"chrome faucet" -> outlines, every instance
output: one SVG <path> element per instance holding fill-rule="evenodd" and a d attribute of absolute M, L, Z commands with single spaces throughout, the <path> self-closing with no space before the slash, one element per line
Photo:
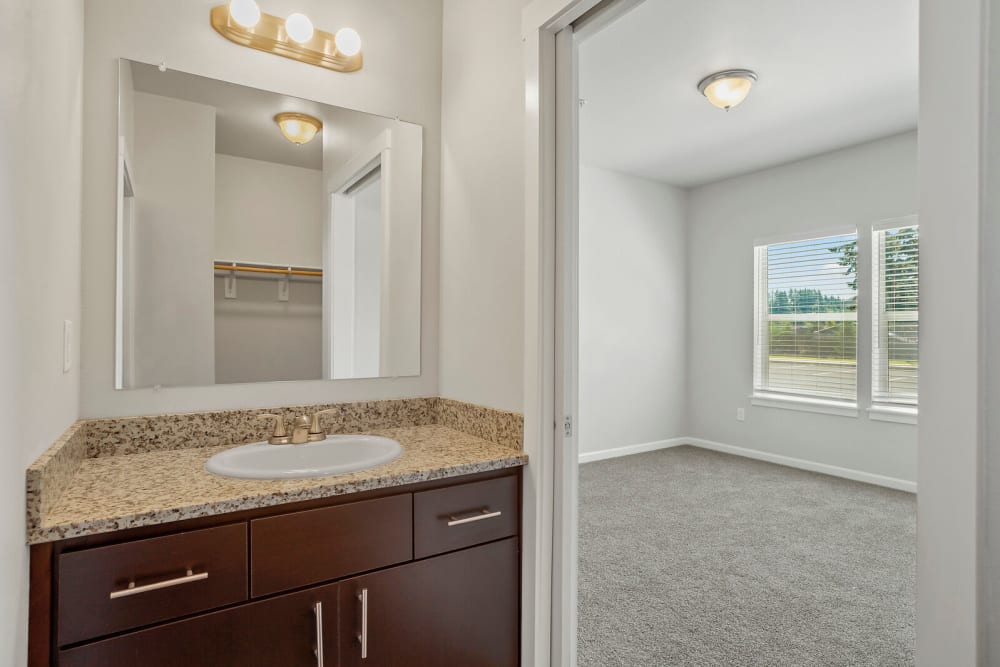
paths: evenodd
<path fill-rule="evenodd" d="M 336 409 L 327 409 L 318 411 L 312 415 L 300 415 L 294 419 L 291 434 L 287 431 L 284 418 L 280 415 L 267 413 L 257 415 L 257 419 L 274 419 L 274 429 L 267 441 L 273 445 L 296 444 L 322 441 L 326 439 L 327 435 L 320 422 L 320 415 L 336 411 Z"/>

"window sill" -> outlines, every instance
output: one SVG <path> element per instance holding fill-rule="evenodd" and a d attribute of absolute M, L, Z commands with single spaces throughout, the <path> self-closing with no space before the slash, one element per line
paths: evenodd
<path fill-rule="evenodd" d="M 918 424 L 918 409 L 914 407 L 910 407 L 883 405 L 872 405 L 868 410 L 868 415 L 870 420 L 909 424 Z"/>
<path fill-rule="evenodd" d="M 786 409 L 849 417 L 858 417 L 858 407 L 856 403 L 851 402 L 817 398 L 789 396 L 777 394 L 755 393 L 751 395 L 751 405 L 765 407 Z"/>

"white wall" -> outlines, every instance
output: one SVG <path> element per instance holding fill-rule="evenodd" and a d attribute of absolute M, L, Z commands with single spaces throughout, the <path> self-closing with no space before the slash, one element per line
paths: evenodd
<path fill-rule="evenodd" d="M 86 0 L 85 5 L 86 36 L 84 68 L 87 95 L 84 108 L 83 307 L 87 315 L 83 332 L 82 413 L 86 416 L 123 415 L 436 394 L 437 390 L 438 230 L 442 17 L 440 0 L 386 0 L 375 4 L 366 0 L 269 0 L 264 10 L 280 16 L 295 11 L 305 11 L 319 28 L 330 30 L 349 25 L 359 31 L 364 41 L 365 67 L 359 72 L 344 75 L 239 46 L 220 37 L 209 25 L 209 11 L 219 0 L 192 0 L 181 3 L 135 2 L 131 0 Z M 422 217 L 421 376 L 413 378 L 220 386 L 115 392 L 113 388 L 114 260 L 117 63 L 119 57 L 166 66 L 187 72 L 410 121 L 424 126 Z"/>
<path fill-rule="evenodd" d="M 4 423 L 6 435 L 0 443 L 4 464 L 0 469 L 0 559 L 5 575 L 0 583 L 0 665 L 25 665 L 26 658 L 28 574 L 25 541 L 24 469 L 79 416 L 78 359 L 69 373 L 62 373 L 63 320 L 71 320 L 79 332 L 80 314 L 80 235 L 83 6 L 58 0 L 16 0 L 0 3 L 0 141 L 0 308 L 4 314 L 0 328 L 0 423 Z M 74 354 L 78 349 L 78 335 L 72 339 Z"/>
<path fill-rule="evenodd" d="M 524 86 L 521 55 L 521 11 L 526 2 L 519 0 L 445 0 L 442 84 L 442 188 L 440 392 L 444 396 L 516 411 L 523 410 L 524 268 Z"/>
<path fill-rule="evenodd" d="M 145 93 L 134 93 L 134 143 L 132 149 L 135 190 L 134 261 L 134 386 L 196 386 L 214 383 L 214 301 L 212 288 L 215 203 L 215 108 L 199 104 Z"/>
<path fill-rule="evenodd" d="M 686 414 L 687 294 L 686 193 L 679 188 L 599 168 L 583 166 L 580 177 L 579 236 L 579 449 L 582 454 L 688 436 Z"/>
<path fill-rule="evenodd" d="M 322 240 L 323 206 L 322 171 L 216 153 L 215 162 L 215 214 L 214 259 L 219 260 L 311 267 L 322 267 Z"/>
<path fill-rule="evenodd" d="M 860 234 L 870 233 L 870 223 L 917 212 L 917 133 L 912 132 L 692 189 L 689 200 L 689 275 L 688 290 L 689 388 L 689 435 L 721 443 L 915 482 L 917 473 L 916 426 L 868 420 L 866 411 L 870 389 L 866 374 L 859 373 L 859 418 L 844 417 L 748 405 L 752 386 L 753 250 L 755 239 L 856 225 Z M 866 279 L 862 274 L 859 308 L 859 331 L 865 327 Z M 746 422 L 736 421 L 736 408 L 746 408 Z M 862 360 L 868 353 L 859 348 Z M 921 391 L 927 386 L 922 376 Z"/>

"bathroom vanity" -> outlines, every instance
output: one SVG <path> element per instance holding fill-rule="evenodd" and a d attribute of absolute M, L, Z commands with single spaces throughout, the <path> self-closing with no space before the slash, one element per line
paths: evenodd
<path fill-rule="evenodd" d="M 27 470 L 27 539 L 31 549 L 29 647 L 30 667 L 245 667 L 448 665 L 506 667 L 519 664 L 522 467 L 528 460 L 520 446 L 522 416 L 434 397 L 421 398 L 270 409 L 265 412 L 293 415 L 329 409 L 328 434 L 362 433 L 398 441 L 403 453 L 392 461 L 354 472 L 299 479 L 243 479 L 213 474 L 205 466 L 212 457 L 268 436 L 269 428 L 254 410 L 79 421 Z"/>
<path fill-rule="evenodd" d="M 387 489 L 42 544 L 32 546 L 32 665 L 86 666 L 311 665 L 518 665 L 520 579 L 519 574 L 520 468 Z"/>

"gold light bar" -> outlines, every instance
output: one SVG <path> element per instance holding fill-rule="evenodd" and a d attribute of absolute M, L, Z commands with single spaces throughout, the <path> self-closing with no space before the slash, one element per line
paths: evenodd
<path fill-rule="evenodd" d="M 291 39 L 286 32 L 284 19 L 261 12 L 259 21 L 253 28 L 247 28 L 239 24 L 231 17 L 228 4 L 212 7 L 210 14 L 211 25 L 220 34 L 232 42 L 269 53 L 339 72 L 352 72 L 362 69 L 363 60 L 361 51 L 351 57 L 337 51 L 334 34 L 315 29 L 312 38 L 301 44 Z"/>

